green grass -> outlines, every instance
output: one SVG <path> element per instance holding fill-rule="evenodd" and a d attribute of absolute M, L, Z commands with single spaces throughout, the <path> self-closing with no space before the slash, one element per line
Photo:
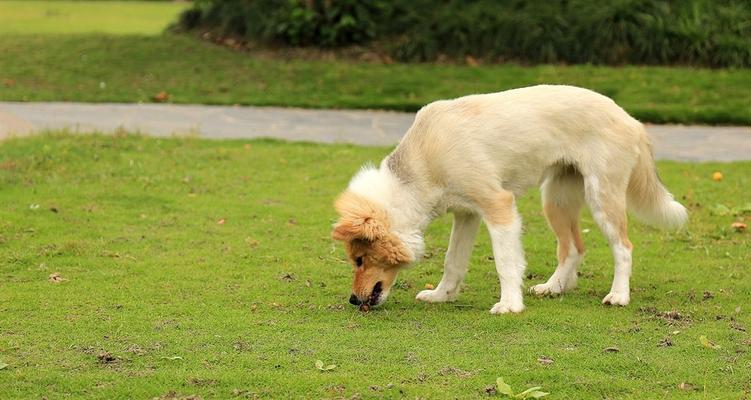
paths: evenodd
<path fill-rule="evenodd" d="M 588 214 L 582 220 L 588 252 L 577 291 L 553 300 L 525 296 L 527 310 L 520 315 L 494 316 L 487 313 L 499 293 L 487 235 L 483 230 L 477 242 L 463 294 L 457 304 L 420 304 L 412 298 L 427 283 L 437 284 L 450 227 L 450 217 L 439 218 L 427 231 L 428 258 L 402 274 L 385 307 L 363 315 L 348 304 L 351 274 L 341 246 L 329 238 L 335 215 L 330 204 L 362 162 L 380 160 L 390 149 L 255 141 L 203 141 L 196 139 L 155 139 L 133 136 L 52 136 L 9 140 L 0 144 L 0 359 L 0 398 L 147 398 L 195 394 L 206 398 L 348 398 L 358 393 L 363 398 L 476 398 L 501 375 L 516 390 L 540 384 L 552 399 L 651 398 L 742 398 L 751 392 L 751 336 L 740 328 L 751 329 L 751 282 L 749 233 L 733 233 L 729 225 L 738 217 L 713 215 L 710 211 L 718 203 L 734 208 L 750 201 L 751 163 L 715 164 L 659 163 L 662 180 L 691 211 L 689 229 L 672 235 L 633 222 L 630 236 L 635 246 L 632 304 L 625 308 L 603 307 L 599 300 L 608 292 L 612 277 L 611 254 Z M 554 270 L 555 242 L 541 215 L 538 193 L 533 192 L 521 200 L 530 285 L 542 281 Z M 722 348 L 710 350 L 699 343 L 703 334 Z M 330 372 L 316 370 L 315 360 L 338 366 Z M 682 318 L 673 321 L 660 313 L 677 310 Z M 66 280 L 56 284 L 47 279 L 56 272 Z M 545 355 L 555 362 L 545 367 L 536 360 Z M 710 178 L 715 169 L 725 174 L 719 183 Z M 680 383 L 692 383 L 690 391 L 677 388 Z M 668 336 L 673 346 L 658 346 Z M 604 352 L 614 345 L 620 352 Z"/>
<path fill-rule="evenodd" d="M 38 34 L 49 35 L 95 33 L 157 35 L 164 31 L 167 25 L 176 19 L 180 12 L 188 8 L 189 3 L 142 1 L 46 1 L 36 0 L 14 1 L 2 0 L 0 4 L 0 35 L 11 34 Z"/>
<path fill-rule="evenodd" d="M 408 64 L 383 65 L 343 61 L 318 61 L 284 60 L 231 51 L 187 36 L 167 35 L 157 37 L 78 35 L 47 36 L 7 35 L 0 39 L 0 100 L 40 101 L 147 102 L 159 91 L 168 91 L 174 103 L 273 105 L 321 108 L 378 108 L 404 110 L 415 110 L 430 101 L 473 93 L 489 92 L 542 83 L 572 84 L 591 88 L 611 97 L 636 117 L 649 122 L 715 123 L 751 124 L 751 70 L 711 70 L 655 67 L 535 66 L 500 65 L 475 67 L 452 65 Z"/>

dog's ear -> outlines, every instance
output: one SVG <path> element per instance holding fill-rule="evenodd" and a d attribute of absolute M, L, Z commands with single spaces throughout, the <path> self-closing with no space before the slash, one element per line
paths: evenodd
<path fill-rule="evenodd" d="M 406 264 L 413 261 L 411 253 L 403 243 L 398 238 L 391 234 L 388 234 L 387 236 L 380 239 L 373 243 L 372 247 L 374 255 L 388 264 L 394 266 Z"/>
<path fill-rule="evenodd" d="M 346 241 L 350 241 L 356 239 L 363 239 L 369 241 L 375 241 L 386 236 L 388 227 L 388 222 L 385 212 L 379 207 L 375 205 L 361 196 L 348 192 L 344 192 L 336 201 L 334 205 L 336 210 L 340 215 L 340 220 L 334 225 L 332 236 L 335 240 Z"/>

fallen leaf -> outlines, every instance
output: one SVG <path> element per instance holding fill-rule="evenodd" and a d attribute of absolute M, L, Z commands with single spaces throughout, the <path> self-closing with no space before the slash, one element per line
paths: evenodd
<path fill-rule="evenodd" d="M 221 219 L 217 221 L 217 224 L 221 225 L 225 224 L 226 220 L 225 222 L 225 219 Z"/>
<path fill-rule="evenodd" d="M 605 352 L 611 352 L 615 353 L 616 352 L 620 352 L 620 349 L 617 347 L 613 346 L 611 347 L 607 347 L 602 350 Z"/>
<path fill-rule="evenodd" d="M 65 280 L 58 272 L 57 272 L 50 274 L 48 278 L 49 281 L 55 283 L 59 283 Z"/>
<path fill-rule="evenodd" d="M 4 79 L 3 81 L 3 85 L 8 88 L 13 86 L 15 85 L 15 81 L 12 79 Z"/>
<path fill-rule="evenodd" d="M 335 369 L 337 366 L 334 364 L 329 365 L 325 366 L 324 365 L 323 361 L 319 360 L 316 360 L 315 365 L 316 368 L 321 371 L 329 371 Z"/>
<path fill-rule="evenodd" d="M 537 359 L 537 360 L 540 364 L 545 365 L 549 365 L 554 363 L 554 360 L 549 357 L 545 356 L 542 356 Z"/>
<path fill-rule="evenodd" d="M 673 345 L 672 339 L 669 337 L 665 337 L 664 339 L 660 340 L 660 342 L 658 344 L 659 347 L 669 347 Z"/>
<path fill-rule="evenodd" d="M 172 360 L 172 361 L 177 360 L 183 360 L 183 357 L 179 356 L 172 356 L 170 357 L 161 357 L 161 359 Z"/>
<path fill-rule="evenodd" d="M 723 216 L 728 215 L 732 213 L 732 210 L 727 206 L 723 204 L 717 204 L 711 208 L 712 213 L 719 216 Z"/>
<path fill-rule="evenodd" d="M 679 384 L 678 387 L 681 390 L 693 390 L 695 385 L 688 383 L 683 382 Z"/>
<path fill-rule="evenodd" d="M 737 232 L 742 232 L 746 230 L 747 228 L 747 224 L 740 222 L 735 222 L 731 224 L 731 227 Z"/>
<path fill-rule="evenodd" d="M 431 283 L 426 283 L 424 287 L 424 288 L 428 290 L 432 290 L 434 289 L 434 285 L 430 284 Z"/>
<path fill-rule="evenodd" d="M 3 362 L 0 362 L 0 370 L 6 369 L 9 365 Z"/>
<path fill-rule="evenodd" d="M 541 387 L 537 386 L 539 387 L 533 387 L 526 390 L 516 395 L 515 397 L 524 399 L 529 398 L 535 398 L 535 399 L 544 397 L 548 395 L 550 393 L 540 391 Z"/>
<path fill-rule="evenodd" d="M 364 303 L 360 305 L 360 311 L 365 312 L 369 312 L 369 308 L 370 308 L 368 304 Z"/>
<path fill-rule="evenodd" d="M 515 395 L 511 387 L 506 383 L 505 382 L 502 377 L 498 377 L 496 383 L 496 388 L 499 393 L 504 394 L 510 397 Z"/>
<path fill-rule="evenodd" d="M 164 102 L 169 100 L 170 96 L 167 92 L 163 91 L 160 91 L 155 95 L 151 98 L 155 101 L 158 102 Z"/>
<path fill-rule="evenodd" d="M 245 240 L 246 244 L 251 247 L 253 248 L 258 246 L 259 242 L 255 239 L 251 237 L 246 237 Z"/>
<path fill-rule="evenodd" d="M 478 60 L 471 56 L 467 56 L 465 59 L 466 64 L 473 67 L 476 66 L 480 65 L 479 64 Z"/>
<path fill-rule="evenodd" d="M 721 346 L 714 343 L 709 340 L 706 336 L 702 335 L 699 338 L 700 343 L 705 347 L 713 349 L 719 349 L 722 347 Z"/>
<path fill-rule="evenodd" d="M 723 175 L 721 172 L 717 171 L 712 174 L 712 179 L 715 181 L 720 181 L 723 179 Z"/>
<path fill-rule="evenodd" d="M 16 163 L 12 160 L 8 160 L 1 163 L 0 164 L 0 169 L 7 170 L 11 170 L 15 168 L 16 168 Z"/>

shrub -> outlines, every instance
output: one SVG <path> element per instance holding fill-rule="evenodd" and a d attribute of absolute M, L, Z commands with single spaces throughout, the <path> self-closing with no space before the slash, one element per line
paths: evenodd
<path fill-rule="evenodd" d="M 285 45 L 330 47 L 374 44 L 403 61 L 430 61 L 440 57 L 461 58 L 471 56 L 492 60 L 514 60 L 533 63 L 552 62 L 608 64 L 688 64 L 718 67 L 751 66 L 751 6 L 744 0 L 616 0 L 605 2 L 593 0 L 421 0 L 200 0 L 181 17 L 180 26 L 188 30 L 210 30 L 220 35 Z"/>

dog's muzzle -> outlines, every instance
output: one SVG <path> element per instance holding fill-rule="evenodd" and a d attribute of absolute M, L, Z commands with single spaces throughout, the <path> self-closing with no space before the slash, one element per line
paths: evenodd
<path fill-rule="evenodd" d="M 351 305 L 359 306 L 365 304 L 369 306 L 376 306 L 380 304 L 382 293 L 383 293 L 382 282 L 379 281 L 375 284 L 369 297 L 363 302 L 355 293 L 351 294 L 349 301 Z"/>

